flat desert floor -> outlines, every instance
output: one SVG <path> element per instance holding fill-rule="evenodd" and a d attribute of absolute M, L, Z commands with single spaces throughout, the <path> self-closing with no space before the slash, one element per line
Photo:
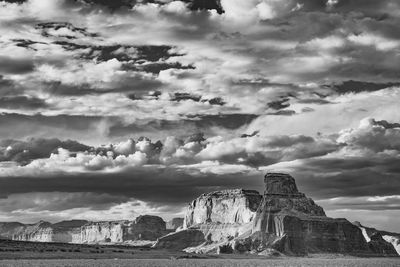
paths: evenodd
<path fill-rule="evenodd" d="M 395 267 L 400 266 L 400 258 L 354 258 L 334 259 L 312 258 L 286 258 L 284 259 L 96 259 L 69 259 L 57 260 L 53 259 L 47 260 L 0 260 L 0 267 L 61 267 L 71 267 L 75 266 L 84 267 L 167 267 L 225 267 L 246 267 L 267 266 L 276 267 L 280 266 L 284 267 L 299 266 L 316 266 L 314 267 L 331 266 L 368 267 L 376 267 L 380 266 L 391 267 Z"/>
<path fill-rule="evenodd" d="M 159 250 L 152 249 L 148 247 L 136 247 L 120 245 L 92 245 L 57 243 L 43 243 L 0 240 L 0 267 L 116 267 L 170 267 L 230 267 L 281 266 L 285 267 L 294 266 L 341 266 L 358 267 L 400 266 L 400 257 L 388 258 L 362 257 L 339 255 L 341 254 L 312 254 L 307 257 L 272 257 L 236 254 L 206 255 L 191 254 L 177 251 Z"/>

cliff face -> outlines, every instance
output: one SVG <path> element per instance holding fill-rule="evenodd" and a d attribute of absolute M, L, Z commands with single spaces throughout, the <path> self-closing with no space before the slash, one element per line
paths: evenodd
<path fill-rule="evenodd" d="M 265 176 L 265 191 L 262 197 L 256 191 L 238 190 L 229 190 L 204 194 L 189 204 L 184 221 L 184 229 L 160 238 L 154 247 L 172 247 L 175 243 L 181 248 L 184 244 L 189 245 L 184 249 L 189 252 L 205 253 L 210 252 L 220 253 L 222 252 L 261 253 L 276 251 L 289 255 L 305 255 L 309 253 L 353 253 L 383 255 L 393 255 L 393 244 L 399 241 L 392 235 L 385 235 L 370 237 L 376 241 L 367 242 L 361 229 L 345 219 L 335 219 L 327 217 L 322 207 L 318 206 L 314 201 L 298 191 L 294 178 L 286 174 L 270 173 Z"/>
<path fill-rule="evenodd" d="M 389 256 L 393 256 L 400 255 L 400 234 L 392 233 L 384 231 L 380 231 L 374 228 L 367 227 L 363 226 L 360 222 L 354 222 L 354 225 L 358 227 L 362 232 L 363 236 L 369 247 L 373 252 Z"/>
<path fill-rule="evenodd" d="M 359 229 L 345 219 L 334 219 L 326 217 L 324 210 L 319 206 L 314 203 L 314 201 L 298 191 L 294 178 L 286 174 L 267 174 L 264 179 L 266 187 L 263 200 L 257 211 L 252 230 L 252 234 L 258 238 L 262 244 L 260 249 L 269 247 L 275 244 L 279 244 L 276 249 L 287 254 L 303 255 L 312 252 L 333 252 L 337 253 L 356 252 L 366 251 L 368 247 Z"/>
<path fill-rule="evenodd" d="M 24 224 L 17 222 L 1 222 L 0 225 L 0 239 L 12 239 L 13 235 L 17 232 L 22 230 L 25 226 Z"/>
<path fill-rule="evenodd" d="M 224 190 L 201 195 L 201 196 L 190 203 L 185 216 L 183 226 L 184 228 L 188 228 L 197 224 L 214 222 L 223 223 L 236 223 L 240 224 L 247 223 L 251 221 L 260 203 L 261 197 L 257 191 L 249 190 Z"/>
<path fill-rule="evenodd" d="M 127 241 L 148 240 L 154 240 L 166 234 L 166 224 L 160 217 L 145 215 L 138 217 L 132 221 L 93 222 L 83 221 L 84 220 L 65 221 L 54 224 L 42 221 L 35 224 L 27 225 L 16 223 L 0 223 L 0 235 L 2 238 L 23 241 L 48 242 L 79 243 L 119 243 Z"/>
<path fill-rule="evenodd" d="M 166 225 L 167 230 L 175 231 L 176 230 L 183 227 L 184 219 L 185 218 L 173 218 L 173 219 L 167 222 Z"/>

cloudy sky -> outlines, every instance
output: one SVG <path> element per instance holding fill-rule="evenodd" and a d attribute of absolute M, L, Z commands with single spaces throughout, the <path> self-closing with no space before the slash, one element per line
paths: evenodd
<path fill-rule="evenodd" d="M 243 188 L 263 190 L 263 175 L 268 171 L 283 171 L 293 175 L 302 191 L 322 205 L 329 216 L 343 217 L 386 230 L 400 231 L 400 87 L 400 2 L 396 0 L 163 0 L 19 0 L 0 1 L 0 221 L 34 222 L 40 219 L 55 221 L 74 218 L 94 220 L 131 219 L 140 214 L 155 214 L 167 219 L 181 215 L 186 204 L 201 193 L 228 188 Z"/>

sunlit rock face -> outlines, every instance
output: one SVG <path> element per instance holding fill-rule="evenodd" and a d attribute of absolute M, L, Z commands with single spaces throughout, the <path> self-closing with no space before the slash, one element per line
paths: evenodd
<path fill-rule="evenodd" d="M 173 233 L 159 239 L 155 246 L 158 248 L 170 248 L 175 244 L 179 244 L 179 248 L 184 244 L 190 243 L 197 246 L 205 242 L 207 243 L 219 242 L 239 236 L 251 230 L 252 222 L 261 200 L 261 196 L 257 191 L 251 190 L 235 189 L 237 190 L 226 190 L 213 192 L 201 195 L 190 203 L 187 208 L 183 224 L 183 230 Z M 190 236 L 196 239 L 194 243 L 190 241 Z M 200 252 L 198 251 L 186 250 L 192 252 Z"/>
<path fill-rule="evenodd" d="M 386 234 L 381 237 L 385 240 L 385 241 L 391 244 L 393 244 L 392 245 L 396 251 L 399 256 L 400 254 L 400 236 L 399 234 L 395 235 L 396 234 L 388 235 Z"/>
<path fill-rule="evenodd" d="M 123 228 L 129 223 L 124 221 L 119 222 L 93 222 L 83 226 L 81 229 L 81 239 L 80 243 L 88 243 L 109 242 L 123 242 Z"/>
<path fill-rule="evenodd" d="M 134 221 L 97 222 L 89 223 L 81 227 L 81 239 L 80 243 L 96 243 L 103 242 L 120 243 L 125 241 L 146 240 L 155 240 L 166 233 L 166 224 L 160 217 L 145 215 L 137 217 Z"/>
<path fill-rule="evenodd" d="M 183 249 L 188 252 L 203 253 L 252 253 L 263 255 L 267 253 L 283 253 L 287 255 L 305 255 L 309 253 L 343 253 L 377 255 L 393 255 L 389 244 L 398 242 L 392 238 L 375 236 L 370 238 L 375 240 L 371 244 L 366 241 L 360 228 L 345 219 L 335 219 L 327 217 L 322 207 L 318 206 L 314 201 L 298 191 L 294 178 L 287 174 L 275 173 L 268 173 L 265 177 L 265 190 L 262 197 L 258 192 L 249 190 L 227 190 L 204 194 L 190 203 L 187 209 L 184 222 L 184 229 L 160 238 L 154 247 L 165 248 L 172 248 L 176 243 L 180 250 L 184 244 L 192 244 Z"/>
<path fill-rule="evenodd" d="M 77 243 L 80 239 L 80 227 L 88 221 L 74 220 L 76 221 L 64 221 L 56 224 L 52 224 L 48 222 L 41 221 L 35 224 L 27 225 L 23 225 L 17 229 L 14 229 L 13 234 L 7 238 L 22 241 L 45 242 L 56 242 L 73 243 Z"/>
<path fill-rule="evenodd" d="M 78 243 L 120 243 L 128 241 L 149 240 L 154 242 L 157 238 L 167 234 L 166 224 L 161 217 L 145 215 L 138 217 L 132 221 L 91 222 L 78 220 L 72 221 L 65 221 L 54 224 L 42 221 L 36 224 L 26 225 L 17 223 L 11 224 L 4 223 L 0 224 L 1 236 L 6 239 L 10 239 L 22 241 L 49 242 Z"/>
<path fill-rule="evenodd" d="M 220 191 L 204 194 L 192 201 L 187 209 L 183 224 L 185 229 L 198 224 L 215 222 L 216 223 L 244 224 L 251 221 L 260 203 L 261 195 L 256 191 L 239 189 L 237 190 L 228 190 Z"/>

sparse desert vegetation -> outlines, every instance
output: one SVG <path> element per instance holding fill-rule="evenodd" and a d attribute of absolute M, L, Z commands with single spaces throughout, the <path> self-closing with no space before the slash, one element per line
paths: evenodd
<path fill-rule="evenodd" d="M 76 266 L 81 267 L 159 267 L 235 267 L 255 267 L 259 266 L 286 267 L 304 266 L 319 267 L 323 266 L 330 267 L 336 266 L 361 267 L 374 267 L 379 266 L 392 267 L 396 267 L 400 265 L 400 259 L 392 258 L 346 258 L 340 259 L 322 258 L 295 258 L 273 259 L 174 259 L 88 259 L 48 260 L 5 260 L 0 262 L 0 267 L 45 267 L 49 266 L 66 267 Z"/>
<path fill-rule="evenodd" d="M 129 267 L 133 266 L 148 267 L 164 266 L 191 267 L 215 267 L 224 266 L 229 267 L 242 266 L 246 267 L 265 266 L 281 266 L 285 267 L 298 266 L 347 266 L 352 267 L 371 266 L 400 266 L 400 257 L 386 258 L 363 258 L 333 254 L 314 254 L 307 257 L 272 257 L 238 254 L 207 255 L 186 253 L 182 252 L 159 249 L 152 249 L 146 246 L 140 247 L 136 247 L 120 245 L 97 245 L 54 243 L 26 242 L 5 240 L 0 240 L 0 267 L 45 267 L 49 266 L 66 267 L 78 266 L 87 267 Z"/>

